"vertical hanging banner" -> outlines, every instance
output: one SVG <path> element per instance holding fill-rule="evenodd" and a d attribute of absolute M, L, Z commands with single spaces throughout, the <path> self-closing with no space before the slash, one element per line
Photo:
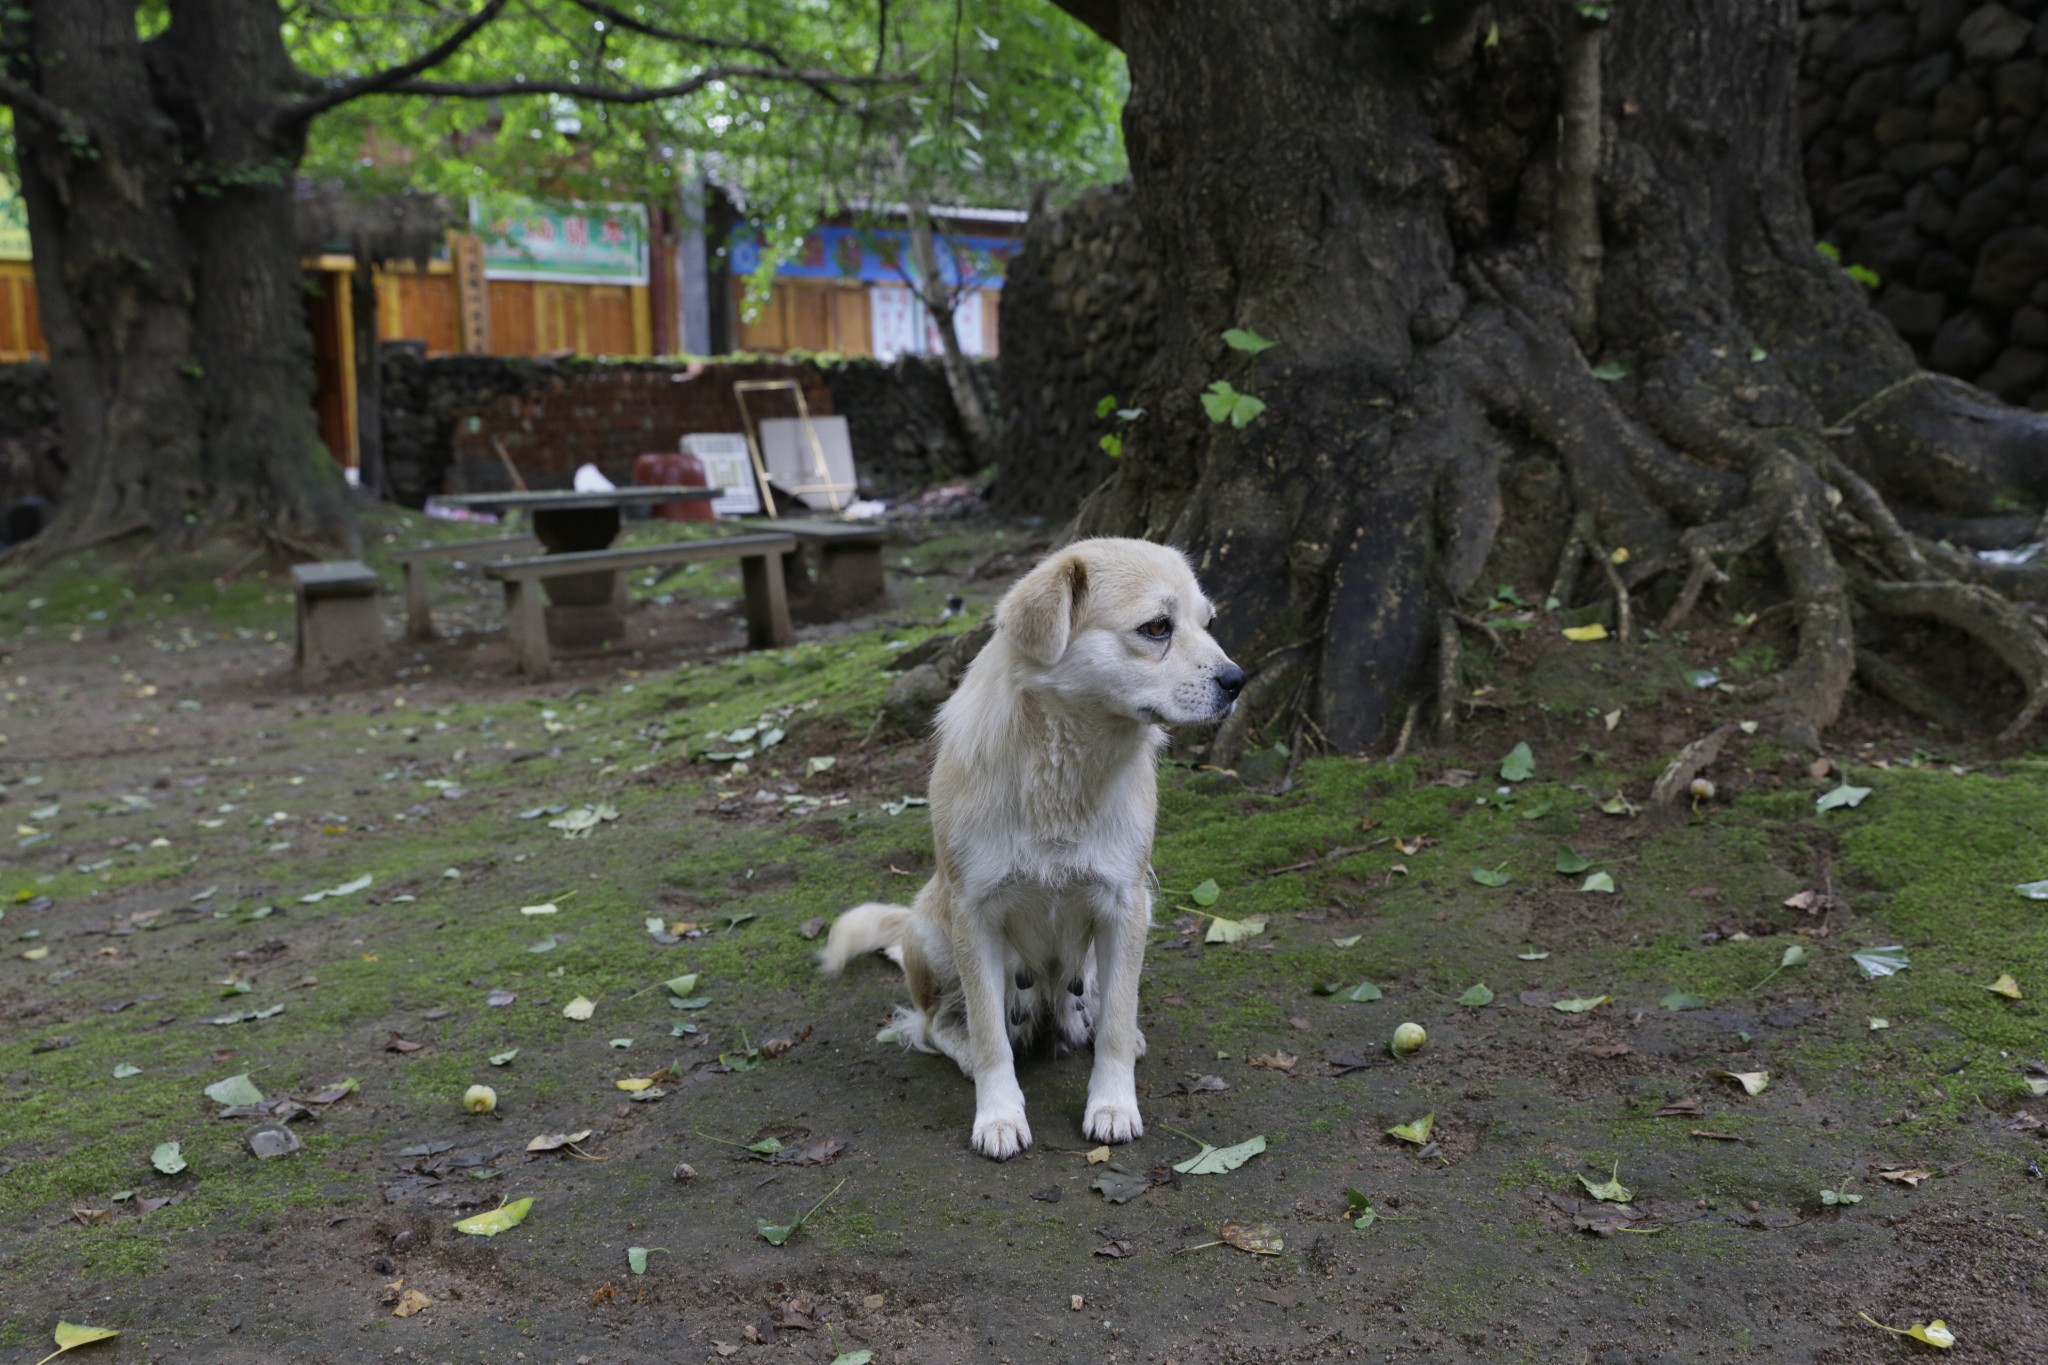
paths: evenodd
<path fill-rule="evenodd" d="M 483 354 L 489 351 L 490 319 L 484 248 L 481 239 L 473 233 L 449 232 L 450 255 L 456 287 L 461 351 L 471 354 Z"/>
<path fill-rule="evenodd" d="M 636 204 L 537 203 L 513 197 L 476 195 L 470 200 L 470 220 L 482 242 L 485 273 L 491 279 L 630 285 L 646 285 L 649 278 L 649 225 L 646 207 Z"/>

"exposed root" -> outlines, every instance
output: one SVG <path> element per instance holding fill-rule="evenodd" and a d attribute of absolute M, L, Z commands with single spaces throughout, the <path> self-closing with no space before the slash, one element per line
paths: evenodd
<path fill-rule="evenodd" d="M 1951 698 L 1872 650 L 1858 649 L 1856 656 L 1857 677 L 1875 692 L 1910 712 L 1919 715 L 1955 735 L 1968 735 L 1980 728 L 1972 714 Z"/>
<path fill-rule="evenodd" d="M 1454 738 L 1456 729 L 1456 708 L 1462 689 L 1459 677 L 1462 649 L 1456 614 L 1446 611 L 1439 618 L 1439 640 L 1436 700 L 1435 733 L 1439 743 L 1448 743 Z"/>
<path fill-rule="evenodd" d="M 2015 719 L 1998 735 L 1999 742 L 2010 745 L 2037 719 L 2048 702 L 2048 642 L 2024 610 L 1982 585 L 1938 580 L 1906 583 L 1866 582 L 1857 585 L 1860 598 L 1873 608 L 1888 614 L 1935 620 L 1961 630 L 1984 644 L 2018 675 L 2026 691 L 2026 699 Z"/>
<path fill-rule="evenodd" d="M 1666 807 L 1687 791 L 1695 778 L 1717 759 L 1727 739 L 1738 727 L 1730 724 L 1721 726 L 1681 749 L 1655 783 L 1651 798 L 1653 804 Z"/>
<path fill-rule="evenodd" d="M 1274 711 L 1270 704 L 1299 669 L 1302 657 L 1297 649 L 1265 663 L 1251 677 L 1232 712 L 1217 729 L 1208 747 L 1208 762 L 1223 767 L 1233 766 L 1244 751 L 1251 727 Z"/>

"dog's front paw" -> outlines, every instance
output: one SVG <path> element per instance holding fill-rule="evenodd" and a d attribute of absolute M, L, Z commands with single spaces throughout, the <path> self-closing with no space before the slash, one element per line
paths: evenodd
<path fill-rule="evenodd" d="M 991 1114 L 977 1114 L 972 1135 L 972 1148 L 981 1154 L 1000 1161 L 1011 1159 L 1030 1147 L 1032 1139 L 1027 1120 L 1021 1110 Z"/>
<path fill-rule="evenodd" d="M 1143 1135 L 1143 1124 L 1134 1098 L 1107 1100 L 1091 1100 L 1084 1115 L 1084 1135 L 1097 1142 L 1121 1144 L 1135 1140 Z"/>

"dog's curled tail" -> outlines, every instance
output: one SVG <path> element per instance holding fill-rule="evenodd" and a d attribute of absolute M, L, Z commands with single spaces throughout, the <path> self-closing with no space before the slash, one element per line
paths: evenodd
<path fill-rule="evenodd" d="M 901 965 L 900 949 L 911 923 L 911 910 L 906 906 L 878 903 L 866 903 L 847 911 L 833 922 L 826 943 L 816 958 L 825 976 L 837 976 L 849 961 L 872 952 L 886 950 Z"/>

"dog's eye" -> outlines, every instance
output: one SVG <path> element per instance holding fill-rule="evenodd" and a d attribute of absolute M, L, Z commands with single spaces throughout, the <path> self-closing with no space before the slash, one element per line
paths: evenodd
<path fill-rule="evenodd" d="M 1172 632 L 1173 627 L 1171 619 L 1161 616 L 1138 627 L 1139 632 L 1148 639 L 1161 640 L 1168 638 Z"/>

